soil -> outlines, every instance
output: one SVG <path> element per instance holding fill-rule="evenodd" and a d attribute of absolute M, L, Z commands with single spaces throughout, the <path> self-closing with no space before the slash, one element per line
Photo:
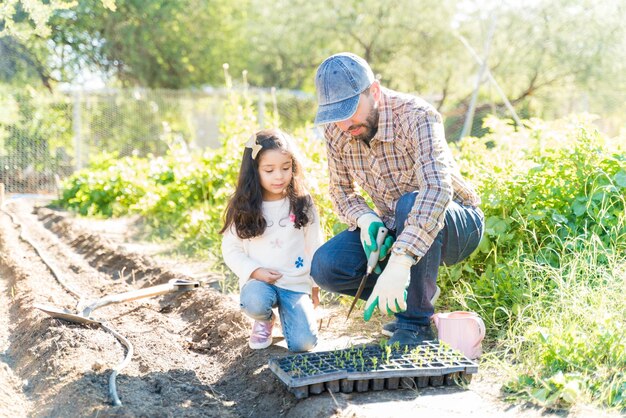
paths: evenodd
<path fill-rule="evenodd" d="M 325 393 L 298 401 L 268 368 L 269 356 L 289 355 L 283 338 L 275 336 L 273 345 L 265 350 L 252 350 L 246 345 L 251 321 L 238 310 L 237 295 L 225 295 L 218 290 L 221 275 L 209 270 L 209 263 L 164 257 L 163 247 L 134 241 L 132 232 L 137 219 L 97 221 L 76 218 L 72 214 L 47 208 L 45 198 L 15 197 L 5 202 L 0 213 L 0 416 L 15 417 L 326 417 L 360 417 L 415 416 L 421 412 L 440 417 L 542 417 L 567 415 L 562 413 L 506 403 L 499 392 L 503 380 L 495 371 L 481 368 L 467 388 L 447 387 L 356 393 Z M 123 405 L 113 407 L 109 394 L 109 377 L 128 352 L 113 334 L 98 326 L 73 323 L 53 318 L 32 305 L 37 303 L 78 312 L 78 306 L 105 296 L 164 283 L 175 278 L 197 280 L 203 285 L 195 290 L 109 305 L 92 314 L 132 342 L 133 356 L 116 378 L 117 393 Z M 345 323 L 346 305 L 330 305 L 321 310 L 319 350 L 343 348 L 353 344 L 380 340 L 380 321 L 363 322 L 358 313 Z M 611 413 L 588 407 L 569 412 L 568 417 L 605 417 Z"/>

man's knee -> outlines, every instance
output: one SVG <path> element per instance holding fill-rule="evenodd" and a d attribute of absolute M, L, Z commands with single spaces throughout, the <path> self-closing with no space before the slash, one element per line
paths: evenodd
<path fill-rule="evenodd" d="M 396 232 L 398 236 L 403 230 L 405 222 L 415 203 L 415 200 L 418 193 L 416 192 L 410 192 L 401 196 L 396 203 L 395 216 L 396 214 Z"/>
<path fill-rule="evenodd" d="M 288 347 L 290 351 L 295 352 L 303 352 L 312 350 L 317 344 L 318 338 L 317 340 L 317 335 L 313 334 L 308 334 L 304 335 L 301 335 L 293 341 L 288 341 Z"/>
<path fill-rule="evenodd" d="M 331 269 L 332 267 L 333 261 L 323 246 L 317 250 L 312 260 L 311 269 L 311 275 L 318 286 L 323 289 L 328 291 L 332 291 Z"/>

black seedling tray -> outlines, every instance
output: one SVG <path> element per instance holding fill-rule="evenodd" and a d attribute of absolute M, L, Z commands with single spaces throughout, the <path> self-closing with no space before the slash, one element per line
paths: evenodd
<path fill-rule="evenodd" d="M 326 390 L 333 392 L 363 392 L 369 390 L 377 390 L 432 386 L 459 384 L 471 381 L 471 374 L 477 373 L 478 365 L 447 344 L 434 341 L 428 341 L 420 345 L 410 346 L 392 346 L 385 344 L 357 346 L 339 350 L 295 354 L 283 357 L 272 357 L 269 361 L 269 367 L 289 388 L 297 398 L 304 398 L 311 394 L 319 394 Z"/>

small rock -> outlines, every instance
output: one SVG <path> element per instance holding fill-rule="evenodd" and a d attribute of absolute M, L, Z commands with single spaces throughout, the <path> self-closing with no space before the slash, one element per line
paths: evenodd
<path fill-rule="evenodd" d="M 92 364 L 91 368 L 93 371 L 98 372 L 104 369 L 105 368 L 105 364 L 102 362 L 98 360 L 97 360 Z"/>
<path fill-rule="evenodd" d="M 217 330 L 220 337 L 223 338 L 228 335 L 231 327 L 227 324 L 223 323 L 219 325 Z"/>

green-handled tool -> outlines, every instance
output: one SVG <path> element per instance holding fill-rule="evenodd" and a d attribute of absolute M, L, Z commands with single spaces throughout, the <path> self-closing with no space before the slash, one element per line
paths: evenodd
<path fill-rule="evenodd" d="M 383 244 L 388 233 L 388 229 L 383 227 L 378 229 L 376 240 L 377 245 L 376 250 L 372 251 L 369 256 L 367 265 L 366 272 L 362 278 L 347 315 L 346 320 L 347 321 L 363 290 L 369 276 L 375 268 L 379 260 L 379 255 L 381 247 Z"/>

